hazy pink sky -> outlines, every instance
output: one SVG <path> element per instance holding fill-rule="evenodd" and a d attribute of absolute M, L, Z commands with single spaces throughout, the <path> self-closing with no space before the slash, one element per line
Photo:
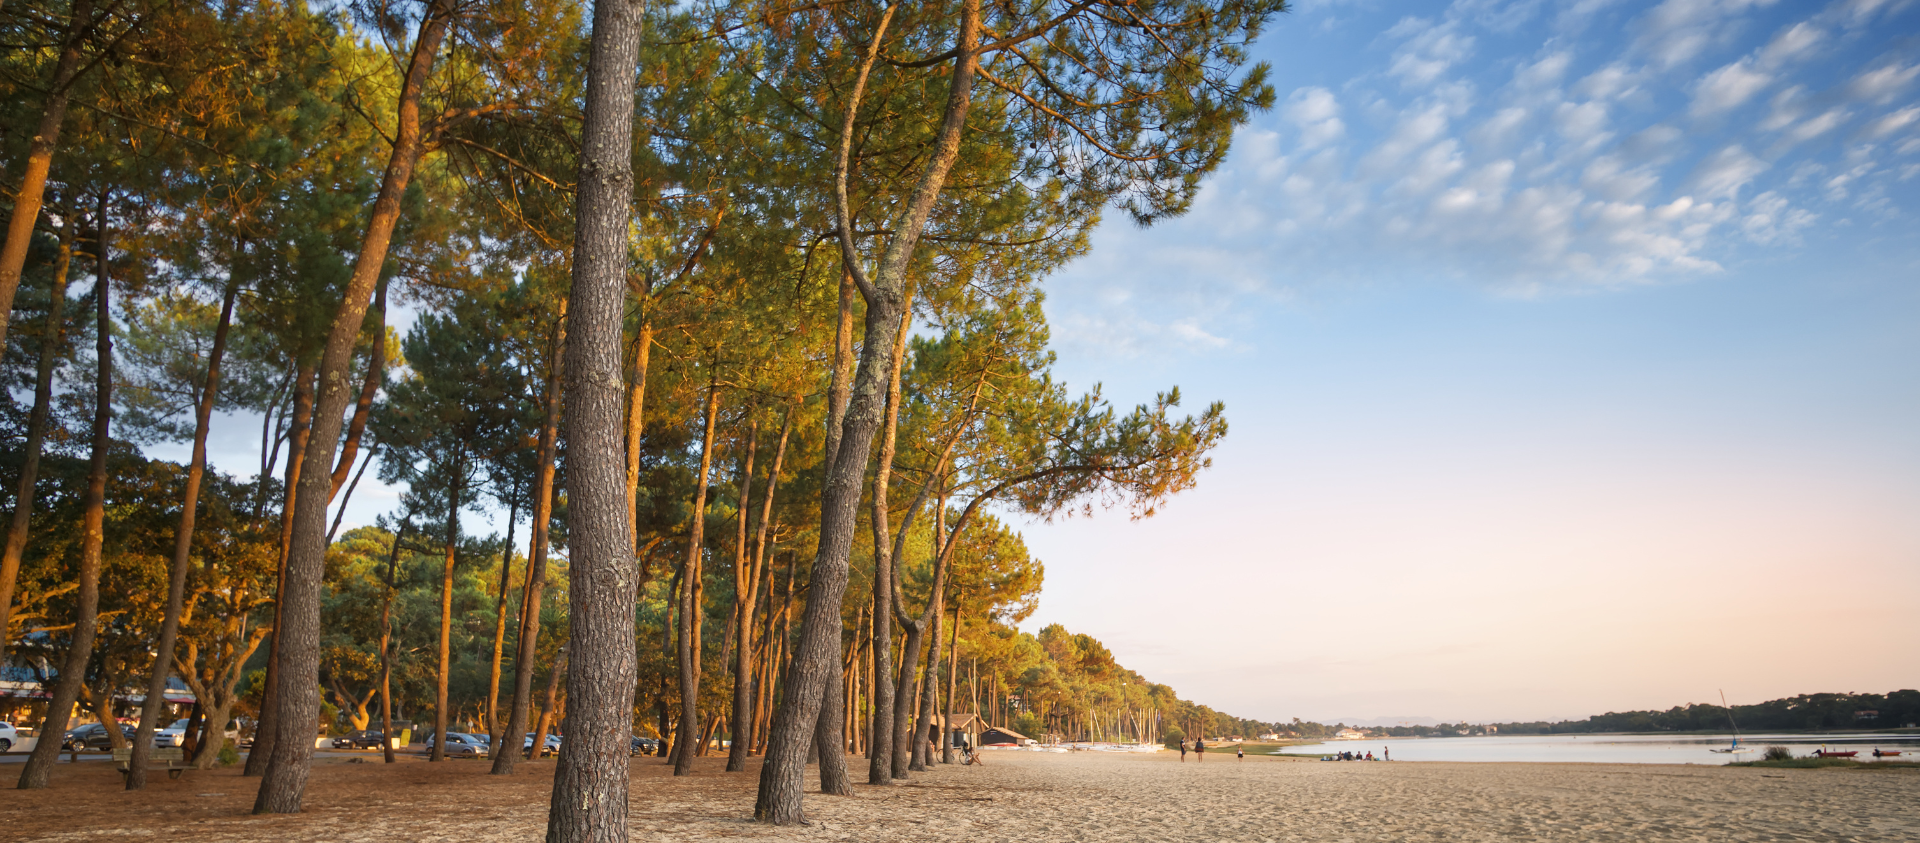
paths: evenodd
<path fill-rule="evenodd" d="M 1026 529 L 1048 570 L 1039 617 L 1106 640 L 1124 664 L 1233 715 L 1266 719 L 1416 716 L 1486 720 L 1555 718 L 1728 699 L 1741 703 L 1816 691 L 1881 692 L 1920 684 L 1920 257 L 1911 212 L 1920 208 L 1920 109 L 1914 106 L 1919 10 L 1871 4 L 1666 3 L 1579 12 L 1527 4 L 1307 4 L 1279 21 L 1259 52 L 1274 61 L 1282 107 L 1254 121 L 1192 215 L 1144 232 L 1116 223 L 1099 233 L 1093 255 L 1048 285 L 1062 372 L 1077 388 L 1099 379 L 1122 405 L 1179 383 L 1193 409 L 1224 399 L 1233 431 L 1200 486 L 1143 524 L 1112 517 Z"/>

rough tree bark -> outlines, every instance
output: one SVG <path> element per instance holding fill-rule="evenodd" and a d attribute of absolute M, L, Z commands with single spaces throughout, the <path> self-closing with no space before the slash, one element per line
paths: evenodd
<path fill-rule="evenodd" d="M 953 723 L 958 674 L 957 667 L 957 642 L 960 625 L 960 601 L 957 593 L 953 599 L 952 624 L 947 662 L 947 685 L 944 700 L 943 728 L 940 744 L 943 764 L 955 764 L 956 760 L 953 745 Z M 944 510 L 944 500 L 941 504 Z"/>
<path fill-rule="evenodd" d="M 554 334 L 548 355 L 549 365 L 545 389 L 545 416 L 538 438 L 536 457 L 537 469 L 530 528 L 531 536 L 527 569 L 523 585 L 512 701 L 499 750 L 493 754 L 492 775 L 511 775 L 520 753 L 511 749 L 511 737 L 522 735 L 527 731 L 540 620 L 541 599 L 544 588 L 549 526 L 551 522 L 555 472 L 555 450 L 562 403 L 566 314 L 566 303 L 563 299 L 555 325 Z"/>
<path fill-rule="evenodd" d="M 595 4 L 578 183 L 571 303 L 573 312 L 567 355 L 568 482 L 570 499 L 570 611 L 572 619 L 567 691 L 571 713 L 565 749 L 558 762 L 549 814 L 548 839 L 551 843 L 627 842 L 630 740 L 636 666 L 634 597 L 638 583 L 631 521 L 626 517 L 622 430 L 623 412 L 622 341 L 629 224 L 634 181 L 631 169 L 634 99 L 642 4 L 636 0 L 602 0 Z"/>
<path fill-rule="evenodd" d="M 274 677 L 274 741 L 254 807 L 255 813 L 294 813 L 300 810 L 315 748 L 310 735 L 319 713 L 318 685 L 320 601 L 324 573 L 326 516 L 331 474 L 318 470 L 302 474 L 296 502 L 294 525 L 274 637 L 281 653 L 278 676 Z M 421 130 L 420 99 L 455 12 L 451 0 L 430 0 L 399 92 L 394 144 L 358 255 L 326 342 L 319 371 L 319 394 L 304 461 L 311 466 L 330 466 L 340 439 L 344 411 L 353 393 L 348 382 L 354 347 L 402 209 L 402 197 L 425 148 Z"/>
<path fill-rule="evenodd" d="M 674 750 L 674 775 L 679 776 L 691 775 L 694 759 L 703 743 L 699 738 L 701 723 L 697 708 L 700 677 L 700 627 L 704 610 L 700 587 L 703 577 L 702 553 L 704 542 L 704 524 L 717 414 L 718 384 L 711 381 L 704 404 L 704 430 L 686 556 L 683 565 L 679 591 L 676 651 L 682 714 Z"/>
<path fill-rule="evenodd" d="M 788 692 L 777 717 L 756 800 L 755 817 L 759 821 L 782 825 L 804 822 L 802 783 L 807 745 L 816 726 L 826 685 L 838 679 L 840 664 L 830 659 L 838 648 L 848 560 L 868 455 L 882 415 L 884 379 L 904 299 L 905 273 L 919 236 L 956 159 L 970 100 L 979 36 L 979 0 L 966 0 L 942 126 L 926 168 L 882 257 L 876 279 L 868 282 L 858 264 L 846 202 L 846 160 L 851 141 L 851 126 L 844 128 L 836 184 L 843 258 L 867 302 L 866 333 L 837 451 L 822 494 L 820 542 Z M 851 124 L 865 80 L 863 72 L 849 111 Z M 869 49 L 868 68 L 881 40 L 877 32 Z"/>
<path fill-rule="evenodd" d="M 874 547 L 874 625 L 876 694 L 873 717 L 874 748 L 871 754 L 870 784 L 885 784 L 908 775 L 908 728 L 911 699 L 909 693 L 922 627 L 906 616 L 897 561 L 910 525 L 904 520 L 897 541 L 890 537 L 889 488 L 892 464 L 896 452 L 898 420 L 906 338 L 911 319 L 911 292 L 903 298 L 900 329 L 895 333 L 887 389 L 885 418 L 875 473 L 871 525 Z M 898 619 L 907 636 L 897 668 L 889 645 L 893 621 Z"/>
<path fill-rule="evenodd" d="M 304 460 L 312 416 L 315 368 L 302 364 L 296 367 L 290 417 L 288 462 L 285 471 L 280 549 L 276 578 L 276 593 L 260 717 L 256 729 L 255 740 L 243 772 L 247 776 L 263 775 L 275 749 L 278 732 L 278 685 L 282 648 L 281 628 L 284 617 L 287 569 L 299 481 Z"/>
<path fill-rule="evenodd" d="M 196 425 L 171 566 L 168 596 L 154 661 L 126 779 L 126 790 L 144 789 L 147 776 L 147 763 L 161 711 L 166 681 L 171 672 L 184 603 L 186 582 L 191 562 L 191 548 L 200 489 L 204 476 L 210 419 L 217 395 L 221 364 L 239 289 L 238 279 L 230 274 L 223 296 L 222 310 L 209 351 L 206 375 L 196 409 Z"/>
<path fill-rule="evenodd" d="M 43 736 L 25 765 L 18 784 L 19 789 L 47 788 L 50 771 L 60 750 L 59 736 L 65 732 L 73 707 L 83 687 L 95 636 L 104 538 L 106 463 L 111 444 L 113 367 L 108 262 L 107 194 L 100 197 L 96 282 L 96 405 L 83 524 L 81 556 L 78 579 L 77 611 L 68 651 L 39 733 Z"/>
<path fill-rule="evenodd" d="M 65 337 L 65 302 L 73 245 L 73 227 L 70 223 L 62 227 L 60 249 L 50 290 L 50 302 L 36 370 L 34 403 L 29 415 L 28 430 L 14 508 L 9 523 L 4 553 L 0 560 L 0 665 L 5 663 L 12 614 L 11 609 L 19 570 L 29 535 L 32 511 L 36 496 L 37 473 L 49 423 L 53 374 Z"/>

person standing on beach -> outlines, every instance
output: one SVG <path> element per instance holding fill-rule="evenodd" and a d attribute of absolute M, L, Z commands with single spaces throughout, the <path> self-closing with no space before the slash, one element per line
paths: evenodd
<path fill-rule="evenodd" d="M 1237 759 L 1240 761 L 1244 761 L 1245 754 L 1244 751 L 1244 746 L 1237 746 L 1236 749 Z"/>
<path fill-rule="evenodd" d="M 1196 762 L 1203 762 L 1204 758 L 1205 745 L 1203 739 L 1197 737 L 1194 742 L 1194 751 L 1196 755 Z"/>
<path fill-rule="evenodd" d="M 1382 760 L 1385 761 L 1390 761 L 1390 747 L 1383 747 Z"/>

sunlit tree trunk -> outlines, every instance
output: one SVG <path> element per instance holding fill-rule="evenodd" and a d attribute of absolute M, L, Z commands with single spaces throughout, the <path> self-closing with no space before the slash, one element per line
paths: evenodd
<path fill-rule="evenodd" d="M 110 314 L 109 246 L 107 221 L 108 197 L 104 191 L 100 197 L 96 282 L 96 366 L 94 427 L 83 520 L 76 614 L 69 649 L 39 732 L 42 737 L 25 765 L 18 784 L 21 789 L 47 788 L 50 771 L 60 750 L 59 736 L 66 731 L 73 707 L 84 684 L 96 630 L 100 576 L 103 554 L 107 460 L 111 444 L 113 374 L 112 325 Z"/>
<path fill-rule="evenodd" d="M 628 832 L 630 738 L 636 667 L 634 598 L 638 584 L 631 520 L 626 516 L 623 462 L 622 339 L 633 180 L 631 168 L 636 71 L 643 5 L 637 0 L 604 0 L 595 4 L 580 148 L 571 302 L 574 314 L 567 351 L 567 398 L 571 632 L 567 694 L 571 712 L 566 745 L 559 762 L 549 812 L 548 843 L 627 843 Z"/>
<path fill-rule="evenodd" d="M 65 339 L 65 312 L 66 292 L 73 249 L 73 225 L 69 222 L 62 227 L 58 257 L 50 290 L 49 308 L 41 340 L 35 380 L 34 403 L 30 412 L 20 475 L 4 548 L 4 557 L 0 557 L 0 664 L 5 664 L 7 645 L 11 640 L 12 605 L 20 566 L 28 539 L 32 512 L 36 497 L 37 473 L 49 423 L 53 374 Z"/>
<path fill-rule="evenodd" d="M 508 604 L 511 590 L 515 531 L 517 524 L 518 482 L 510 495 L 508 531 L 502 555 L 500 580 L 497 595 L 492 655 L 489 674 L 489 690 L 486 712 L 488 729 L 496 735 L 502 734 L 500 719 L 498 715 L 498 702 L 508 614 Z M 495 747 L 503 745 L 496 742 Z"/>
<path fill-rule="evenodd" d="M 179 522 L 176 530 L 167 601 L 139 725 L 130 760 L 126 786 L 128 790 L 142 789 L 146 782 L 146 767 L 162 706 L 167 679 L 171 672 L 184 603 L 186 582 L 191 562 L 191 547 L 201 483 L 205 472 L 207 443 L 211 414 L 216 401 L 221 365 L 239 287 L 238 280 L 230 274 L 224 294 L 221 314 L 209 351 L 207 369 L 196 409 L 195 430 Z"/>
<path fill-rule="evenodd" d="M 69 104 L 69 90 L 84 68 L 81 47 L 93 31 L 93 0 L 74 0 L 40 118 L 28 145 L 26 164 L 20 188 L 15 192 L 4 245 L 0 247 L 0 348 L 4 348 L 13 304 L 40 211 L 53 156 Z"/>
<path fill-rule="evenodd" d="M 263 775 L 277 744 L 279 717 L 278 679 L 283 648 L 281 632 L 286 592 L 287 570 L 299 481 L 305 456 L 313 410 L 314 367 L 303 363 L 295 371 L 288 459 L 283 495 L 282 519 L 273 626 L 269 648 L 260 718 L 257 725 L 254 745 L 250 751 L 244 771 L 247 776 Z"/>
<path fill-rule="evenodd" d="M 493 754 L 492 775 L 511 775 L 519 755 L 512 738 L 524 736 L 528 726 L 540 617 L 541 600 L 545 580 L 549 525 L 552 519 L 555 471 L 555 451 L 562 404 L 566 315 L 566 304 L 563 300 L 554 328 L 554 336 L 548 353 L 549 367 L 545 388 L 545 413 L 536 448 L 537 470 L 530 527 L 531 539 L 526 573 L 522 589 L 514 683 L 508 717 L 499 751 Z"/>
<path fill-rule="evenodd" d="M 834 461 L 828 468 L 822 499 L 819 544 L 794 667 L 790 672 L 790 691 L 778 714 L 756 801 L 755 816 L 759 821 L 782 825 L 803 822 L 802 787 L 808 733 L 816 730 L 824 690 L 840 669 L 834 657 L 842 627 L 841 607 L 861 487 L 874 435 L 879 427 L 888 359 L 904 308 L 905 276 L 914 248 L 957 157 L 974 75 L 980 22 L 978 0 L 965 0 L 947 106 L 927 166 L 884 252 L 875 281 L 860 286 L 867 300 L 866 333 Z M 876 32 L 843 131 L 836 175 L 841 237 L 849 271 L 855 271 L 858 254 L 851 248 L 852 226 L 846 210 L 846 165 L 860 92 L 883 37 Z"/>
<path fill-rule="evenodd" d="M 705 744 L 699 740 L 698 692 L 700 679 L 700 627 L 704 611 L 700 588 L 703 578 L 704 523 L 717 413 L 718 385 L 710 382 L 704 404 L 704 430 L 686 554 L 679 590 L 679 623 L 676 646 L 682 714 L 674 761 L 676 777 L 692 773 L 693 761 Z"/>
<path fill-rule="evenodd" d="M 301 810 L 314 748 L 311 732 L 319 713 L 320 600 L 324 573 L 326 520 L 331 474 L 317 470 L 302 475 L 295 516 L 274 637 L 281 654 L 278 675 L 273 679 L 274 713 L 273 747 L 254 806 L 255 813 L 293 813 Z M 455 12 L 451 0 L 430 0 L 398 94 L 393 146 L 362 244 L 325 344 L 319 370 L 319 391 L 304 461 L 314 466 L 331 466 L 340 438 L 344 412 L 352 394 L 348 380 L 355 343 L 402 210 L 402 199 L 415 167 L 425 150 L 419 102 Z"/>
<path fill-rule="evenodd" d="M 429 762 L 443 761 L 445 757 L 449 719 L 448 705 L 451 664 L 451 632 L 455 567 L 457 559 L 461 501 L 460 477 L 464 475 L 465 469 L 461 459 L 456 458 L 455 474 L 456 478 L 448 488 L 449 500 L 445 526 L 443 567 L 440 594 L 440 616 L 435 694 L 434 729 L 435 741 L 429 756 Z"/>
<path fill-rule="evenodd" d="M 391 668 L 392 654 L 392 605 L 397 589 L 397 559 L 406 536 L 411 527 L 411 513 L 403 522 L 399 532 L 395 534 L 390 551 L 386 575 L 381 618 L 381 633 L 379 649 L 381 673 L 380 678 L 380 694 L 382 717 L 383 758 L 385 763 L 395 763 L 395 737 L 392 726 Z"/>

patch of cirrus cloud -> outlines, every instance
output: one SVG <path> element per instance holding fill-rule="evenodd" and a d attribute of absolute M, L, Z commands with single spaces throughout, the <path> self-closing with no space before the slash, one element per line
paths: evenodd
<path fill-rule="evenodd" d="M 1276 114 L 1242 132 L 1230 170 L 1210 185 L 1181 229 L 1212 243 L 1154 260 L 1211 278 L 1204 284 L 1272 288 L 1318 282 L 1442 273 L 1524 295 L 1548 290 L 1619 286 L 1723 271 L 1725 262 L 1759 249 L 1795 246 L 1816 223 L 1871 225 L 1898 214 L 1888 187 L 1920 175 L 1920 110 L 1907 100 L 1920 71 L 1911 46 L 1892 40 L 1876 51 L 1874 26 L 1900 14 L 1899 4 L 1861 0 L 1837 2 L 1769 32 L 1755 32 L 1749 16 L 1768 3 L 1751 0 L 1668 0 L 1632 18 L 1625 37 L 1605 38 L 1581 3 L 1549 17 L 1535 4 L 1501 7 L 1461 0 L 1436 19 L 1405 18 L 1382 36 L 1392 51 L 1386 65 L 1337 87 L 1303 86 L 1285 94 Z M 1482 41 L 1514 43 L 1516 30 L 1546 29 L 1537 51 L 1515 61 L 1475 60 Z"/>

